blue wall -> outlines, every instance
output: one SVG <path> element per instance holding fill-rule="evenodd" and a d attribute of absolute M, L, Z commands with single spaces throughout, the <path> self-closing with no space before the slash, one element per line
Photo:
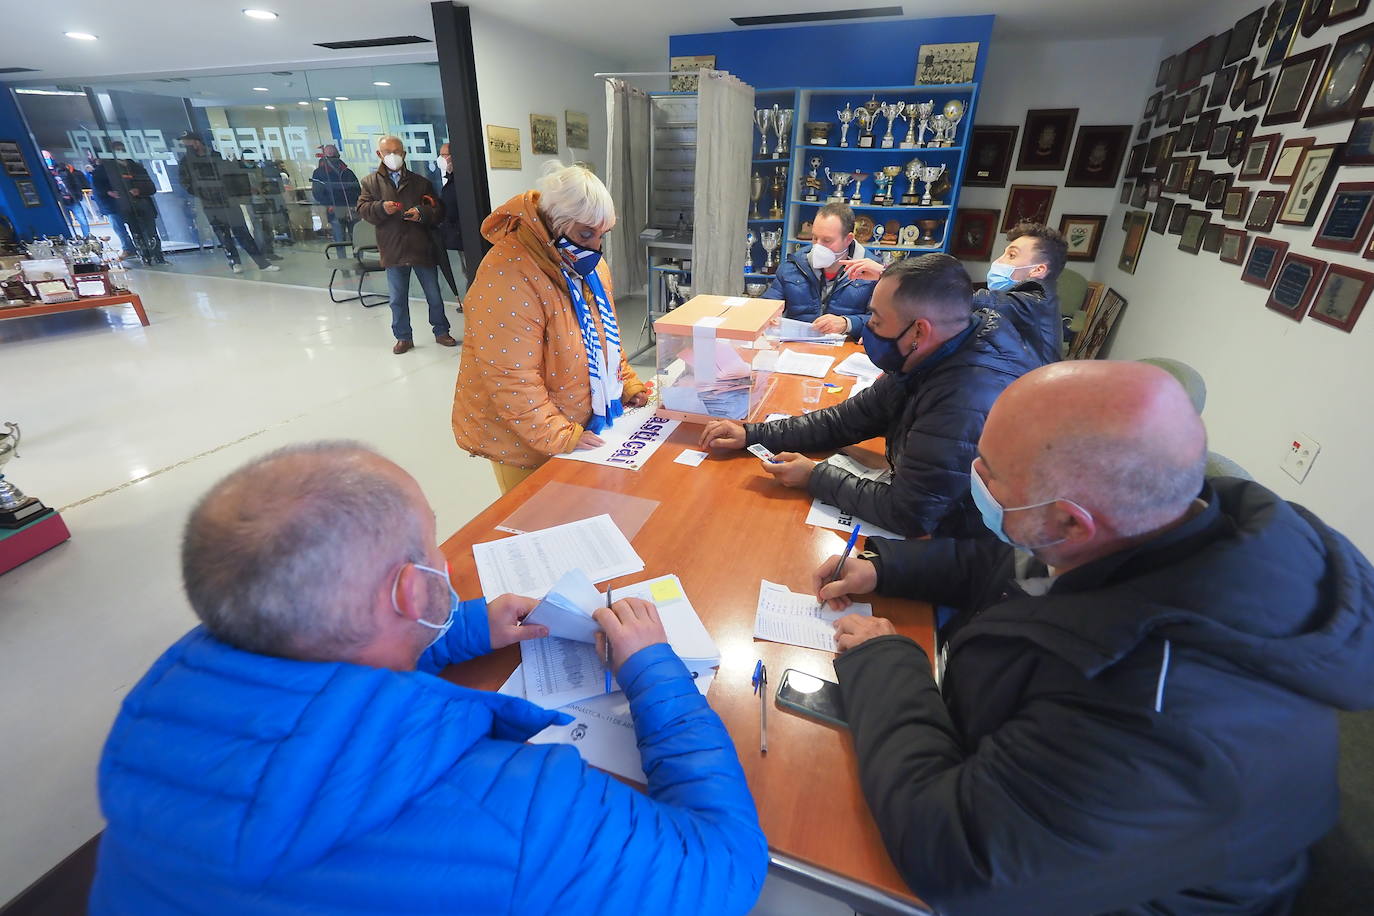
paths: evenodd
<path fill-rule="evenodd" d="M 18 141 L 31 174 L 28 179 L 34 183 L 43 202 L 43 207 L 26 207 L 15 184 L 16 178 L 0 171 L 0 211 L 10 218 L 20 238 L 30 235 L 68 235 L 67 223 L 57 203 L 50 178 L 21 116 L 12 90 L 0 87 L 0 139 Z"/>
<path fill-rule="evenodd" d="M 757 89 L 798 87 L 895 86 L 911 85 L 914 81 L 919 45 L 935 43 L 980 42 L 975 81 L 982 79 L 995 16 L 889 20 L 831 25 L 760 29 L 738 29 L 726 32 L 670 36 L 669 56 L 717 55 L 716 68 L 728 71 Z"/>

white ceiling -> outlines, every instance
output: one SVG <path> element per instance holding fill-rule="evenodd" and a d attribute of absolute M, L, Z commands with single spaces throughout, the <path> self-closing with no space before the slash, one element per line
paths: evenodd
<path fill-rule="evenodd" d="M 343 65 L 417 59 L 417 53 L 433 58 L 433 44 L 339 52 L 315 47 L 316 42 L 411 34 L 433 39 L 430 5 L 426 0 L 199 0 L 179 4 L 159 0 L 65 0 L 41 11 L 6 18 L 1 66 L 29 66 L 41 72 L 0 77 L 22 85 L 121 76 L 259 69 L 288 69 L 331 63 Z M 862 6 L 852 0 L 709 0 L 667 3 L 655 0 L 469 0 L 472 8 L 606 55 L 609 64 L 665 58 L 669 34 L 732 30 L 731 16 L 809 12 Z M 944 0 L 873 0 L 869 5 L 900 5 L 908 17 L 996 14 L 998 37 L 1102 38 L 1155 36 L 1198 9 L 1197 0 L 973 0 L 957 7 Z M 279 13 L 280 19 L 266 22 L 247 19 L 240 9 L 255 4 Z M 97 34 L 99 41 L 85 42 L 65 38 L 65 30 Z M 862 49 L 845 48 L 841 53 L 862 53 Z"/>

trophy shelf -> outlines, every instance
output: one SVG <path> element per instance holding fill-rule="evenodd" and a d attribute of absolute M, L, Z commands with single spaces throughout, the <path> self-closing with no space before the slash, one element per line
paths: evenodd
<path fill-rule="evenodd" d="M 899 154 L 946 153 L 944 152 L 963 153 L 963 146 L 937 147 L 912 147 L 908 148 L 896 147 L 881 148 L 881 147 L 831 146 L 806 145 L 799 148 L 805 150 L 826 152 L 855 153 L 884 153 L 890 155 Z"/>
<path fill-rule="evenodd" d="M 924 246 L 910 246 L 875 244 L 861 242 L 866 250 L 917 252 L 938 252 L 942 250 L 942 243 Z M 811 245 L 813 240 L 805 240 L 790 238 L 785 241 L 793 245 Z"/>
<path fill-rule="evenodd" d="M 895 205 L 891 206 L 862 203 L 854 203 L 847 198 L 843 202 L 855 210 L 902 211 L 918 211 L 922 210 L 935 211 L 949 211 L 952 207 L 948 205 L 914 206 Z M 791 202 L 795 205 L 820 207 L 831 201 L 807 201 L 794 198 Z"/>

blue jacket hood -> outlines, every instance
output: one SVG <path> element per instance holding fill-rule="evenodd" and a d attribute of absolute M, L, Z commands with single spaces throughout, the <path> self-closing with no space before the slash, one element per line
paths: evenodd
<path fill-rule="evenodd" d="M 235 650 L 197 627 L 169 649 L 130 693 L 107 742 L 100 768 L 100 800 L 109 820 L 120 822 L 146 848 L 169 848 L 250 881 L 313 864 L 337 846 L 386 825 L 443 775 L 473 744 L 487 737 L 520 741 L 567 717 L 515 698 L 459 687 L 422 672 L 399 672 L 344 663 L 313 663 L 269 657 Z M 423 736 L 429 752 L 415 755 L 416 736 Z"/>

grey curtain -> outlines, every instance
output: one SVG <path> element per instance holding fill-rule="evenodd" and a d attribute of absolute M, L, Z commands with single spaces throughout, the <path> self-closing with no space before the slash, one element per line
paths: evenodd
<path fill-rule="evenodd" d="M 648 172 L 650 168 L 651 101 L 646 93 L 618 79 L 607 79 L 606 85 L 608 138 L 607 157 L 607 186 L 614 203 L 618 221 L 617 229 L 609 235 L 606 254 L 617 296 L 641 293 L 647 282 L 646 250 L 638 235 L 649 223 Z"/>
<path fill-rule="evenodd" d="M 698 121 L 694 202 L 694 238 L 692 284 L 695 293 L 735 296 L 743 293 L 742 261 L 745 241 L 753 126 L 754 88 L 723 71 L 702 71 L 698 91 Z"/>

